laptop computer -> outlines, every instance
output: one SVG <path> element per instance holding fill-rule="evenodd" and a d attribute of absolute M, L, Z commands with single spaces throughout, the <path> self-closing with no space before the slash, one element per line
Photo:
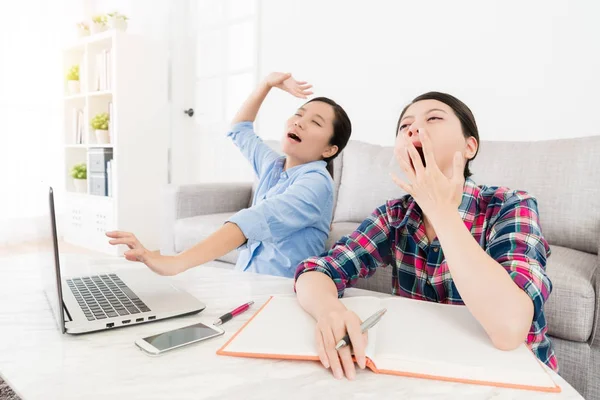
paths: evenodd
<path fill-rule="evenodd" d="M 61 273 L 53 189 L 49 187 L 49 215 L 48 222 L 51 232 L 53 255 L 49 253 L 41 265 L 44 290 L 61 333 L 78 334 L 111 329 L 197 313 L 204 309 L 205 305 L 190 294 L 174 286 L 166 279 L 158 276 L 146 268 L 113 272 L 91 276 L 79 276 L 64 278 Z"/>

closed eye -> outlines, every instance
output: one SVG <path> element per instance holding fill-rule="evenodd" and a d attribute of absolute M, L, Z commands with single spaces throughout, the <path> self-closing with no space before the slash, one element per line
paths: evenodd
<path fill-rule="evenodd" d="M 298 113 L 296 113 L 295 116 L 302 117 L 302 115 Z"/>
<path fill-rule="evenodd" d="M 408 125 L 409 124 L 404 124 L 399 127 L 400 131 L 401 130 L 405 129 Z"/>
<path fill-rule="evenodd" d="M 317 122 L 314 120 L 311 121 L 317 125 L 317 126 L 321 127 L 321 125 Z"/>
<path fill-rule="evenodd" d="M 429 117 L 428 120 L 428 121 L 435 120 L 442 120 L 442 118 L 435 116 L 431 116 L 433 117 Z"/>

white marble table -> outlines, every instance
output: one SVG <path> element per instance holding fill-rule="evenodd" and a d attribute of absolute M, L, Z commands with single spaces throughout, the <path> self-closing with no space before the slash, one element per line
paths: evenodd
<path fill-rule="evenodd" d="M 217 317 L 248 300 L 256 301 L 255 311 L 271 294 L 293 294 L 292 280 L 237 272 L 211 266 L 196 268 L 171 279 L 206 303 L 208 309 L 197 315 L 79 336 L 62 335 L 58 331 L 43 293 L 33 254 L 16 257 L 0 258 L 0 374 L 24 400 L 81 399 L 285 399 L 325 397 L 338 399 L 405 398 L 428 399 L 442 398 L 467 399 L 576 399 L 582 398 L 568 383 L 553 373 L 555 380 L 563 389 L 560 395 L 381 375 L 359 370 L 355 381 L 337 380 L 317 362 L 277 361 L 218 356 L 214 354 L 253 313 L 248 311 L 224 325 L 226 335 L 155 357 L 147 356 L 133 344 L 136 338 L 198 322 L 211 323 Z M 72 256 L 67 258 L 70 269 L 85 274 L 103 271 L 117 271 L 122 268 L 146 268 L 140 265 L 113 258 L 91 260 L 88 256 Z M 349 290 L 347 295 L 375 294 L 361 290 Z"/>

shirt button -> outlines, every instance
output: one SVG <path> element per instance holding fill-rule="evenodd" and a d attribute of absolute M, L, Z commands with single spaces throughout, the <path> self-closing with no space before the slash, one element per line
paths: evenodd
<path fill-rule="evenodd" d="M 434 246 L 433 251 L 437 253 L 439 251 L 439 247 L 435 247 Z"/>
<path fill-rule="evenodd" d="M 432 285 L 430 281 L 431 280 L 427 280 L 426 282 L 427 286 L 432 286 Z"/>

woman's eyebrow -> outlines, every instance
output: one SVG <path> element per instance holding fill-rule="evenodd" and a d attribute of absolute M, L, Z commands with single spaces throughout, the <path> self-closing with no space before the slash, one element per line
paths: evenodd
<path fill-rule="evenodd" d="M 326 123 L 326 121 L 321 115 L 317 114 L 316 115 L 315 113 L 316 117 L 322 118 L 320 119 L 324 122 L 322 123 Z"/>
<path fill-rule="evenodd" d="M 427 111 L 426 114 L 428 114 L 434 111 L 440 111 L 446 114 L 448 113 L 444 110 L 435 108 Z M 403 119 L 409 118 L 413 118 L 415 117 L 411 115 L 407 115 L 402 118 L 401 122 L 405 120 Z"/>
<path fill-rule="evenodd" d="M 318 114 L 315 114 L 315 116 L 320 118 L 323 122 L 323 123 L 327 123 L 326 122 L 325 118 Z M 302 107 L 301 107 L 297 110 L 300 111 L 300 110 L 302 111 L 306 111 L 306 109 Z"/>
<path fill-rule="evenodd" d="M 431 110 L 427 111 L 427 115 L 428 114 L 434 111 L 440 111 L 447 114 L 448 113 L 444 110 L 435 108 L 433 109 L 429 109 Z"/>

